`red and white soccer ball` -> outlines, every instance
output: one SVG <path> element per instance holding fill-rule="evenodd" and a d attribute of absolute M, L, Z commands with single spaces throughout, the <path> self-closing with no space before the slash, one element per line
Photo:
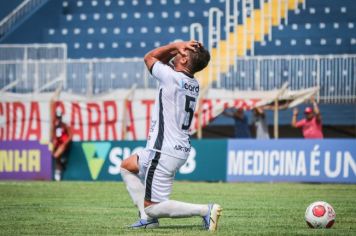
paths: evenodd
<path fill-rule="evenodd" d="M 333 225 L 335 221 L 336 214 L 332 206 L 326 202 L 322 201 L 318 201 L 309 205 L 305 213 L 305 220 L 309 227 L 314 228 L 331 228 Z"/>

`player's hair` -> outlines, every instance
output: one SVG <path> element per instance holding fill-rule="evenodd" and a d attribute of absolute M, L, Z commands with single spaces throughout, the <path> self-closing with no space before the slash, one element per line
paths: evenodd
<path fill-rule="evenodd" d="M 210 54 L 208 50 L 207 50 L 202 46 L 198 47 L 196 47 L 196 52 L 189 50 L 189 60 L 188 65 L 187 65 L 189 69 L 193 74 L 202 70 L 207 66 L 210 60 Z"/>

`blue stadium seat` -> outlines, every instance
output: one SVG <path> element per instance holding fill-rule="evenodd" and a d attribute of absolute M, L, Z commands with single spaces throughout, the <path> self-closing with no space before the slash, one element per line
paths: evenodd
<path fill-rule="evenodd" d="M 208 12 L 211 7 L 218 7 L 223 10 L 225 5 L 224 0 L 215 1 L 209 0 L 200 1 L 194 0 L 176 0 L 168 2 L 167 0 L 126 1 L 120 0 L 116 1 L 110 0 L 101 1 L 97 0 L 64 0 L 59 3 L 51 2 L 37 13 L 38 17 L 34 16 L 28 20 L 27 26 L 36 24 L 40 37 L 32 37 L 31 33 L 24 37 L 20 37 L 26 30 L 19 29 L 5 41 L 9 42 L 18 42 L 67 43 L 69 50 L 69 57 L 73 58 L 110 57 L 124 57 L 143 56 L 150 49 L 173 41 L 178 39 L 183 40 L 189 39 L 189 27 L 191 23 L 200 22 L 207 30 L 208 20 Z M 47 23 L 42 27 L 38 27 L 42 25 L 38 19 L 53 9 L 55 5 L 60 7 L 59 14 L 52 14 L 46 18 Z"/>
<path fill-rule="evenodd" d="M 208 36 L 208 12 L 211 7 L 216 7 L 223 11 L 225 10 L 225 0 L 144 0 L 140 1 L 136 0 L 129 1 L 119 0 L 63 0 L 59 1 L 50 1 L 7 38 L 4 43 L 67 43 L 69 58 L 142 57 L 149 49 L 177 40 L 189 40 L 189 28 L 191 24 L 197 22 L 203 24 L 204 38 L 204 43 L 207 44 Z M 306 10 L 289 11 L 288 25 L 282 25 L 273 28 L 272 41 L 266 41 L 262 44 L 255 42 L 255 55 L 312 54 L 329 54 L 356 53 L 356 33 L 355 29 L 356 17 L 356 5 L 353 0 L 336 1 L 332 0 L 306 0 Z M 260 0 L 254 0 L 254 7 L 259 8 Z M 225 39 L 225 31 L 222 27 L 221 39 Z M 239 6 L 240 11 L 243 5 L 241 0 Z M 242 19 L 242 14 L 239 14 L 239 23 Z M 220 21 L 225 22 L 224 15 Z"/>
<path fill-rule="evenodd" d="M 0 19 L 2 19 L 12 12 L 22 1 L 23 0 L 10 0 L 12 1 L 7 1 L 6 4 L 2 3 L 0 9 Z"/>
<path fill-rule="evenodd" d="M 356 10 L 356 4 L 351 0 L 336 1 L 328 0 L 323 1 L 317 0 L 308 0 L 306 6 L 305 10 L 290 11 L 287 27 L 283 25 L 274 28 L 272 32 L 273 36 L 273 40 L 264 44 L 256 44 L 255 51 L 255 55 L 283 55 L 287 54 L 291 55 L 300 54 L 345 54 L 356 53 L 356 33 L 355 29 L 356 16 L 354 13 Z"/>

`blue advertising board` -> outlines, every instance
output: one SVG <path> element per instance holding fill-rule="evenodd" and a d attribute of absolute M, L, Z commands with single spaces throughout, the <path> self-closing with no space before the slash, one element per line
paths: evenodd
<path fill-rule="evenodd" d="M 356 139 L 335 139 L 313 140 L 291 139 L 268 140 L 216 139 L 207 139 L 203 140 L 192 140 L 192 150 L 187 161 L 176 174 L 176 179 L 180 180 L 199 181 L 257 182 L 318 182 L 341 183 L 356 183 Z M 63 180 L 106 180 L 121 181 L 120 166 L 122 160 L 144 148 L 146 141 L 96 141 L 92 142 L 73 142 L 68 153 L 68 159 L 67 166 L 63 174 Z M 0 142 L 0 179 L 51 179 L 51 157 L 47 145 L 41 145 L 36 142 L 15 142 L 11 143 Z"/>
<path fill-rule="evenodd" d="M 257 140 L 228 140 L 226 181 L 231 182 L 259 182 L 263 181 L 268 182 L 276 182 L 280 181 L 291 182 L 323 182 L 356 183 L 356 140 L 352 139 L 333 139 L 313 140 L 282 139 L 278 140 L 261 141 Z"/>
<path fill-rule="evenodd" d="M 63 174 L 63 180 L 97 180 L 114 181 L 121 180 L 120 167 L 122 160 L 139 151 L 145 147 L 147 141 L 93 141 L 91 142 L 72 142 L 68 155 L 68 159 L 67 166 Z M 224 181 L 226 177 L 226 140 L 217 140 L 212 139 L 208 140 L 192 140 L 192 148 L 189 157 L 186 162 L 179 170 L 176 174 L 176 179 L 181 180 L 204 181 Z"/>

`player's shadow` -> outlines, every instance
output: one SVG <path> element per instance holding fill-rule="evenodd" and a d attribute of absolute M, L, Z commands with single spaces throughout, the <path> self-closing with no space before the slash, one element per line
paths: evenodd
<path fill-rule="evenodd" d="M 199 224 L 195 225 L 164 225 L 160 225 L 158 229 L 157 227 L 155 230 L 166 229 L 203 229 L 202 225 L 198 225 Z"/>
<path fill-rule="evenodd" d="M 172 229 L 189 229 L 193 230 L 202 229 L 203 231 L 203 226 L 200 224 L 193 225 L 189 225 L 181 224 L 183 225 L 178 225 L 174 224 L 176 225 L 160 225 L 159 227 L 155 228 L 146 228 L 148 229 L 141 228 L 144 230 L 151 230 L 156 231 Z M 125 226 L 121 228 L 125 230 L 130 229 L 130 226 Z"/>

